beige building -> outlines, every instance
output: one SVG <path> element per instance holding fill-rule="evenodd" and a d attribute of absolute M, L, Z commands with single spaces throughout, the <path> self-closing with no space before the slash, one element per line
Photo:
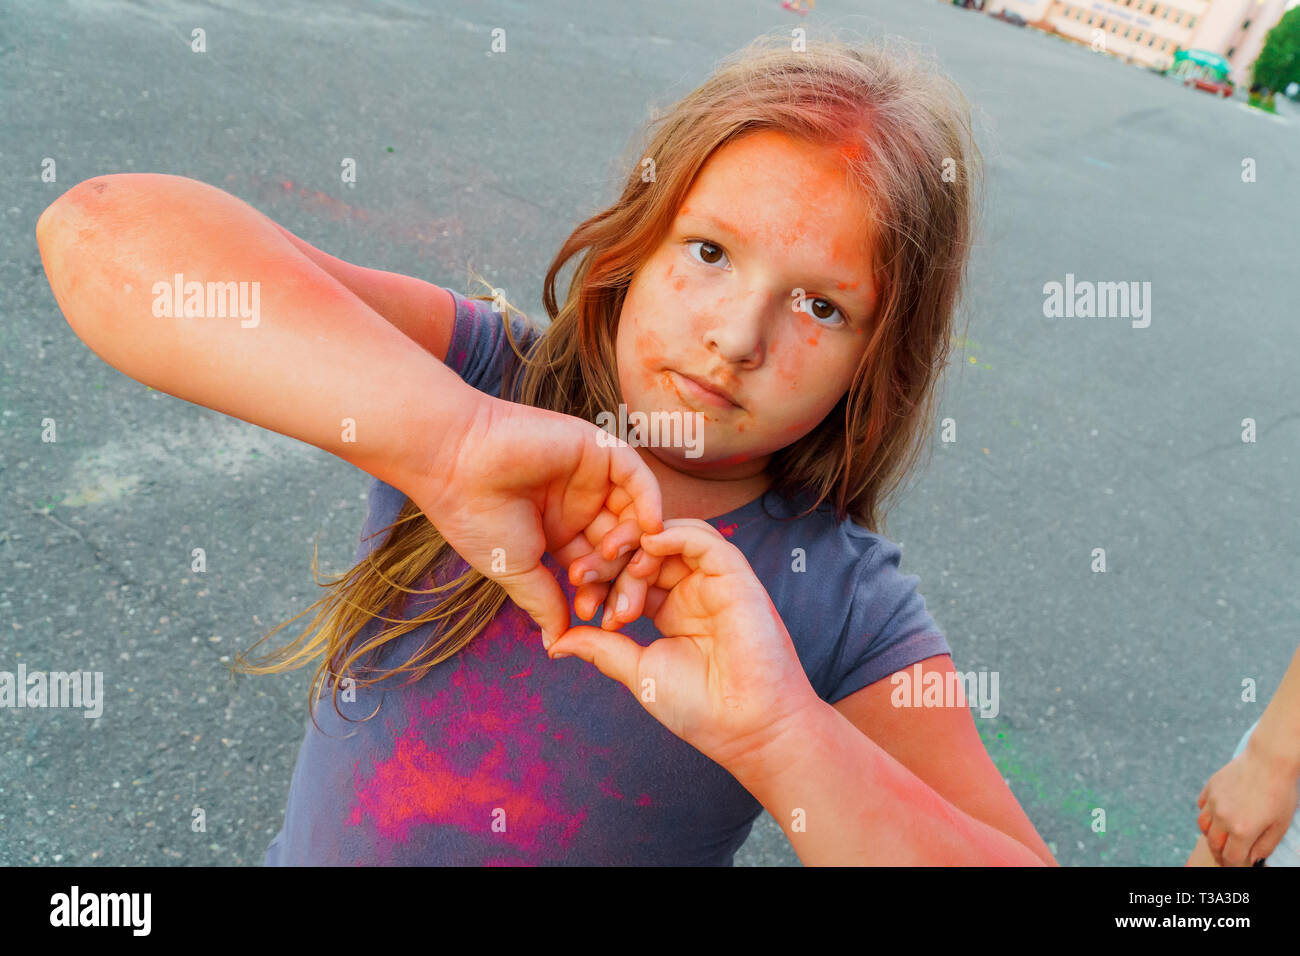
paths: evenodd
<path fill-rule="evenodd" d="M 1275 25 L 1285 11 L 1300 0 L 1067 0 L 989 0 L 985 12 L 995 13 L 1002 9 L 1017 13 L 1034 26 L 1130 62 L 1159 69 L 1171 67 L 1175 53 L 1181 49 L 1201 49 L 1222 55 L 1232 66 L 1230 77 L 1239 86 L 1249 86 L 1250 67 L 1262 48 L 1266 33 Z"/>

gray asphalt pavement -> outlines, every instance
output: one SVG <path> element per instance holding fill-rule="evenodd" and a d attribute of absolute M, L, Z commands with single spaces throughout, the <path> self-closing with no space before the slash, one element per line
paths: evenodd
<path fill-rule="evenodd" d="M 0 619 L 0 668 L 103 670 L 107 707 L 99 720 L 56 709 L 0 711 L 0 864 L 258 864 L 281 821 L 304 720 L 309 672 L 228 681 L 224 660 L 320 596 L 309 569 L 317 541 L 324 574 L 348 568 L 364 515 L 367 475 L 319 450 L 139 386 L 88 351 L 56 309 L 32 232 L 39 213 L 73 184 L 99 174 L 145 170 L 190 176 L 228 189 L 334 256 L 464 289 L 471 264 L 540 318 L 544 268 L 573 225 L 611 200 L 634 129 L 755 35 L 781 25 L 900 36 L 934 49 L 977 108 L 977 133 L 989 167 L 984 217 L 957 349 L 939 413 L 957 424 L 957 442 L 940 444 L 887 523 L 962 669 L 999 672 L 999 714 L 976 721 L 989 752 L 1063 865 L 1181 865 L 1195 840 L 1196 795 L 1268 702 L 1299 639 L 1300 340 L 1293 293 L 1300 130 L 1294 110 L 1274 119 L 1052 38 L 929 0 L 826 2 L 802 19 L 769 2 L 582 3 L 248 2 L 86 0 L 65 6 L 9 3 L 0 30 Z M 1115 318 L 1045 318 L 1044 283 L 1076 281 L 1150 282 L 1150 326 Z M 765 815 L 739 857 L 739 864 L 797 864 L 780 829 Z M 193 542 L 204 542 L 210 568 L 199 585 L 190 569 Z M 340 184 L 339 156 L 358 159 L 356 188 Z M 493 28 L 507 29 L 508 53 L 488 54 Z M 189 51 L 192 28 L 206 30 L 208 54 Z M 207 832 L 191 831 L 192 807 L 205 807 Z M 43 419 L 56 421 L 58 442 L 41 442 Z M 57 181 L 41 181 L 43 158 L 56 159 Z M 1094 548 L 1106 549 L 1106 573 L 1092 571 Z M 1240 440 L 1245 418 L 1256 421 L 1257 441 Z M 1257 701 L 1242 701 L 1244 680 L 1257 682 Z"/>

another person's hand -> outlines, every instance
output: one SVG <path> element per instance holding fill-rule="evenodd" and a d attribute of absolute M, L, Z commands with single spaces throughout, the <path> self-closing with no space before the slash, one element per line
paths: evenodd
<path fill-rule="evenodd" d="M 1198 818 L 1198 827 L 1205 836 L 1210 852 L 1220 866 L 1249 866 L 1270 855 L 1278 845 L 1290 825 L 1300 799 L 1297 789 L 1297 776 L 1288 766 L 1263 750 L 1252 746 L 1256 739 L 1252 736 L 1242 752 L 1212 776 L 1198 797 L 1197 806 L 1203 809 Z"/>
<path fill-rule="evenodd" d="M 751 757 L 785 734 L 798 731 L 803 713 L 821 703 L 802 668 L 790 637 L 768 595 L 742 553 L 704 520 L 683 518 L 666 520 L 663 533 L 642 535 L 640 548 L 659 569 L 647 582 L 649 593 L 646 608 L 663 637 L 644 647 L 622 634 L 584 625 L 568 630 L 550 649 L 551 656 L 578 656 L 630 689 L 645 709 L 669 730 L 724 767 Z M 639 554 L 628 567 L 643 566 Z"/>
<path fill-rule="evenodd" d="M 540 562 L 544 552 L 582 551 L 575 541 L 606 511 L 630 515 L 628 523 L 610 527 L 613 542 L 662 529 L 662 499 L 657 479 L 630 444 L 599 440 L 603 430 L 578 418 L 482 395 L 473 415 L 452 435 L 447 435 L 430 473 L 419 480 L 420 488 L 404 490 L 466 563 L 503 586 L 511 600 L 539 624 L 546 645 L 570 627 L 570 609 L 558 582 Z"/>

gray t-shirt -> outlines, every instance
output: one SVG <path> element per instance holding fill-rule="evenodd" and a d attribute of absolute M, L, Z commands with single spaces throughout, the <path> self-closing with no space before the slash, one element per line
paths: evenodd
<path fill-rule="evenodd" d="M 406 673 L 357 690 L 355 703 L 339 700 L 340 720 L 327 694 L 316 706 L 322 734 L 308 721 L 289 795 L 284 825 L 267 850 L 266 865 L 729 865 L 763 807 L 727 771 L 656 722 L 628 690 L 579 658 L 548 660 L 536 624 L 509 601 L 469 646 L 413 684 Z M 900 573 L 897 545 L 848 521 L 838 522 L 829 505 L 792 521 L 799 509 L 770 491 L 757 500 L 708 521 L 743 552 L 779 611 L 814 690 L 830 704 L 923 659 L 951 652 L 916 588 L 918 577 Z M 501 318 L 488 303 L 454 294 L 457 315 L 446 363 L 474 387 L 497 396 L 505 357 L 512 357 Z M 374 478 L 357 559 L 381 542 L 375 533 L 394 520 L 406 496 Z M 429 636 L 428 624 L 386 645 L 378 663 L 387 668 L 410 660 Z M 621 630 L 643 646 L 661 635 L 644 616 Z M 571 604 L 575 590 L 549 553 L 542 562 L 556 577 Z M 469 568 L 460 559 L 419 586 L 445 582 Z M 426 609 L 428 598 L 409 602 L 404 620 Z M 517 321 L 515 339 L 524 345 L 532 340 Z M 372 619 L 364 633 L 375 633 L 382 623 Z"/>

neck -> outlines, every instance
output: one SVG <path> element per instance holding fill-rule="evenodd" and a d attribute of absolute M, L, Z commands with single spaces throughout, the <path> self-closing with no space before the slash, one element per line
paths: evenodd
<path fill-rule="evenodd" d="M 684 473 L 659 460 L 648 448 L 640 447 L 638 451 L 659 482 L 662 498 L 664 519 L 683 518 L 696 518 L 704 520 L 728 513 L 756 499 L 770 487 L 771 481 L 765 470 L 766 459 L 746 463 L 749 473 L 740 473 L 730 477 L 704 478 Z"/>

